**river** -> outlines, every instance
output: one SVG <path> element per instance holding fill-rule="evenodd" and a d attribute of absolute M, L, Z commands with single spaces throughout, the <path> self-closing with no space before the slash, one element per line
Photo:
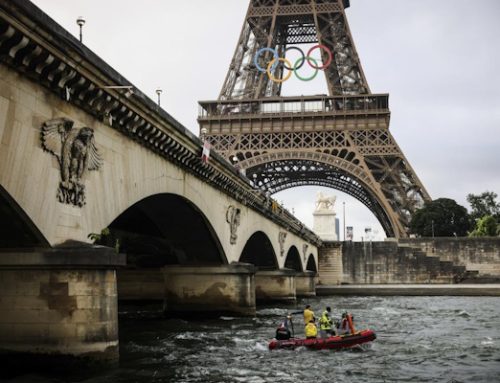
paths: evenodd
<path fill-rule="evenodd" d="M 18 376 L 14 382 L 63 382 L 68 381 L 93 382 L 201 382 L 208 383 L 223 382 L 274 383 L 297 382 L 333 383 L 338 382 L 398 382 L 489 383 L 500 382 L 500 298 L 480 297 L 323 297 L 301 300 L 297 307 L 301 308 L 307 303 L 311 304 L 317 315 L 328 305 L 332 306 L 334 315 L 346 311 L 353 312 L 357 329 L 370 328 L 377 332 L 377 340 L 354 351 L 312 351 L 305 349 L 268 351 L 267 344 L 280 320 L 293 308 L 278 305 L 259 309 L 255 318 L 222 317 L 214 319 L 186 320 L 164 319 L 159 312 L 128 308 L 120 312 L 120 366 L 97 373 L 76 373 L 70 377 L 30 375 Z M 297 315 L 295 330 L 302 332 L 301 317 Z"/>

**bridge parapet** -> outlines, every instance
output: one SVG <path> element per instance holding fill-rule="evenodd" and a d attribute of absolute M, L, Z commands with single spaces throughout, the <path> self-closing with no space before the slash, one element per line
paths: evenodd
<path fill-rule="evenodd" d="M 0 1 L 0 61 L 64 99 L 69 103 L 83 110 L 143 146 L 246 206 L 260 213 L 270 220 L 314 245 L 320 245 L 320 239 L 285 209 L 272 209 L 272 201 L 263 193 L 255 190 L 249 180 L 223 158 L 215 153 L 211 153 L 210 164 L 205 164 L 200 160 L 202 142 L 193 134 L 96 55 L 29 1 L 21 0 Z M 124 86 L 133 88 L 133 94 L 126 93 L 115 86 Z"/>

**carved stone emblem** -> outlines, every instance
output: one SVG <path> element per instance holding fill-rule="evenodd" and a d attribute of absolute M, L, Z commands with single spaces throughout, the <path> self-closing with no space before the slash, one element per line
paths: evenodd
<path fill-rule="evenodd" d="M 73 128 L 74 122 L 65 118 L 60 118 L 47 121 L 41 125 L 41 145 L 44 150 L 54 155 L 57 159 L 60 167 L 61 175 L 61 181 L 59 185 L 57 196 L 59 202 L 81 207 L 85 204 L 85 186 L 83 182 L 87 170 L 98 170 L 102 164 L 102 160 L 95 145 L 94 138 L 94 130 L 88 127 Z"/>
<path fill-rule="evenodd" d="M 232 205 L 230 205 L 227 210 L 226 215 L 226 221 L 229 223 L 230 227 L 230 244 L 236 244 L 237 238 L 237 229 L 240 224 L 240 220 L 241 210 Z"/>
<path fill-rule="evenodd" d="M 279 232 L 279 236 L 278 238 L 280 249 L 280 256 L 283 257 L 285 252 L 285 248 L 284 245 L 287 234 L 287 232 Z"/>
<path fill-rule="evenodd" d="M 307 250 L 309 246 L 308 244 L 303 244 L 302 248 L 304 260 L 305 263 L 307 259 Z"/>

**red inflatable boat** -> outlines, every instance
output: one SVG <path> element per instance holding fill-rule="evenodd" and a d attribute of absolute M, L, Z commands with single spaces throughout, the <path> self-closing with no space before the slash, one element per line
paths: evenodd
<path fill-rule="evenodd" d="M 376 339 L 376 334 L 371 330 L 368 329 L 360 331 L 353 334 L 349 334 L 337 336 L 333 336 L 326 338 L 307 339 L 293 338 L 286 340 L 278 340 L 274 339 L 269 342 L 269 350 L 284 348 L 282 349 L 294 349 L 298 347 L 306 347 L 312 349 L 335 349 L 335 350 L 353 347 L 353 346 L 365 343 L 370 342 Z"/>

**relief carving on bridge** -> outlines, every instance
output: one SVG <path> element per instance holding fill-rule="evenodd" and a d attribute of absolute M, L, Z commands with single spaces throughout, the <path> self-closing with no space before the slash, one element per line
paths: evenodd
<path fill-rule="evenodd" d="M 227 210 L 226 215 L 226 221 L 229 223 L 230 227 L 230 244 L 236 244 L 237 238 L 237 229 L 240 224 L 240 222 L 241 210 L 232 205 L 230 205 Z"/>
<path fill-rule="evenodd" d="M 303 244 L 302 249 L 304 261 L 305 263 L 307 260 L 307 250 L 309 246 L 308 244 Z"/>
<path fill-rule="evenodd" d="M 287 234 L 287 232 L 279 232 L 279 238 L 278 238 L 280 249 L 280 256 L 283 257 L 285 252 L 285 248 L 284 245 Z"/>
<path fill-rule="evenodd" d="M 74 128 L 74 121 L 64 118 L 58 118 L 43 122 L 41 129 L 41 145 L 44 150 L 54 155 L 58 161 L 61 173 L 61 181 L 59 185 L 57 196 L 59 202 L 76 206 L 81 207 L 85 205 L 85 186 L 83 183 L 87 170 L 98 170 L 102 164 L 102 159 L 98 152 L 94 139 L 94 130 L 88 127 Z"/>

